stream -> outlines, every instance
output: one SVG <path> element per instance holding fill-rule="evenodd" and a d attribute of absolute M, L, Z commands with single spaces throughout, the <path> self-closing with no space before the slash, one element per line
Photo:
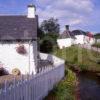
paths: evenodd
<path fill-rule="evenodd" d="M 97 77 L 95 74 L 87 72 L 83 72 L 85 73 L 81 73 L 77 75 L 79 83 L 78 88 L 79 88 L 79 92 L 80 96 L 79 95 L 80 99 L 78 100 L 100 100 L 100 77 Z"/>
<path fill-rule="evenodd" d="M 76 72 L 77 79 L 78 83 L 76 89 L 79 91 L 76 91 L 75 95 L 76 93 L 76 100 L 100 100 L 100 77 L 99 77 L 95 74 L 91 72 L 82 72 L 78 73 Z M 51 98 L 53 98 L 52 95 L 49 95 L 47 99 L 44 100 L 56 100 Z"/>

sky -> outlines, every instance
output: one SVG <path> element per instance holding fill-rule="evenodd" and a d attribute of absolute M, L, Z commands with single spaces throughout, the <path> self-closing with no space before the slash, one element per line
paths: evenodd
<path fill-rule="evenodd" d="M 70 29 L 72 30 L 76 29 L 80 29 L 86 31 L 90 31 L 94 33 L 96 33 L 100 32 L 100 0 L 0 0 L 0 15 L 15 15 L 27 14 L 27 5 L 32 3 L 36 5 L 37 9 L 36 12 L 39 16 L 39 22 L 41 23 L 43 20 L 48 19 L 51 17 L 57 18 L 59 20 L 60 28 L 61 26 L 61 31 L 63 31 L 65 27 L 63 26 L 68 25 L 70 25 Z"/>

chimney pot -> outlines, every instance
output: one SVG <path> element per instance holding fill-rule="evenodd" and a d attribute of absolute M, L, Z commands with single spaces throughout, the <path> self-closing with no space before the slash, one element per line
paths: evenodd
<path fill-rule="evenodd" d="M 65 25 L 66 30 L 69 30 L 69 25 Z"/>

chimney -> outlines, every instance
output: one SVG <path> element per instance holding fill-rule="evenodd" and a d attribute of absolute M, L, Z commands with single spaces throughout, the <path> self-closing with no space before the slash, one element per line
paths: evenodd
<path fill-rule="evenodd" d="M 35 18 L 35 15 L 36 9 L 35 5 L 31 4 L 32 5 L 28 5 L 28 13 L 27 17 L 30 18 Z"/>
<path fill-rule="evenodd" d="M 65 25 L 66 30 L 70 31 L 69 30 L 69 25 Z"/>

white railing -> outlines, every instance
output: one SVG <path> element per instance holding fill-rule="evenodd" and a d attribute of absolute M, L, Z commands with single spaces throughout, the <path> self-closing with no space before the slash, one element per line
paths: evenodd
<path fill-rule="evenodd" d="M 40 73 L 36 74 L 35 76 L 33 75 L 25 77 L 22 77 L 18 82 L 14 80 L 13 84 L 9 86 L 8 87 L 8 82 L 5 82 L 5 84 L 4 89 L 1 89 L 0 92 L 0 100 L 41 100 L 46 96 L 47 96 L 49 91 L 53 89 L 53 88 L 64 76 L 64 62 L 63 60 L 51 55 L 44 54 L 40 54 L 41 58 L 41 59 L 45 59 L 52 60 L 54 62 L 54 66 L 50 68 L 48 68 L 44 70 Z"/>

